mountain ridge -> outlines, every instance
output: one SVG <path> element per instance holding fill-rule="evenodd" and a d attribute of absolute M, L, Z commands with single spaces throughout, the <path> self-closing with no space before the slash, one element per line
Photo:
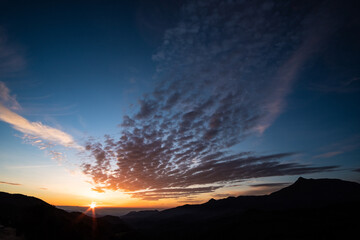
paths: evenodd
<path fill-rule="evenodd" d="M 194 235 L 196 231 L 193 226 L 198 226 L 205 229 L 211 233 L 212 229 L 207 229 L 207 225 L 211 226 L 215 229 L 225 229 L 246 216 L 254 217 L 253 215 L 265 216 L 269 219 L 285 213 L 291 213 L 291 218 L 296 218 L 296 214 L 303 214 L 311 209 L 315 209 L 325 215 L 333 208 L 336 209 L 356 205 L 360 202 L 360 184 L 352 182 L 334 179 L 307 179 L 300 177 L 295 183 L 267 195 L 230 197 L 218 200 L 212 199 L 202 204 L 198 204 L 192 205 L 188 204 L 161 211 L 148 217 L 140 216 L 136 219 L 136 213 L 132 213 L 132 218 L 127 218 L 126 215 L 120 218 L 133 227 L 141 231 L 153 233 L 153 229 L 166 229 L 168 238 L 175 232 L 190 232 Z M 342 197 L 333 196 L 329 198 L 329 194 L 324 194 L 324 191 L 329 191 L 332 193 L 343 194 Z M 222 224 L 221 221 L 228 222 L 228 224 Z M 321 188 L 325 188 L 325 190 L 320 192 Z M 306 215 L 299 218 L 306 218 Z M 260 224 L 266 224 L 261 222 Z M 217 231 L 214 236 L 218 233 Z"/>
<path fill-rule="evenodd" d="M 107 239 L 111 240 L 120 239 L 214 239 L 232 238 L 239 231 L 248 239 L 292 239 L 292 235 L 299 239 L 330 239 L 334 236 L 343 239 L 359 227 L 358 221 L 353 221 L 360 213 L 360 184 L 336 179 L 308 179 L 300 177 L 295 183 L 267 195 L 230 197 L 216 200 L 212 199 L 202 204 L 192 205 L 188 204 L 160 211 L 150 211 L 132 212 L 121 217 L 107 216 L 96 218 L 96 225 L 94 225 L 94 219 L 81 213 L 70 213 L 49 204 L 40 199 L 19 194 L 12 194 L 0 192 L 0 225 L 13 228 L 21 239 Z M 257 232 L 257 227 L 263 230 Z M 302 231 L 296 227 L 301 226 Z"/>
<path fill-rule="evenodd" d="M 311 204 L 318 206 L 319 204 L 326 205 L 335 204 L 342 201 L 349 202 L 353 200 L 360 200 L 360 184 L 353 182 L 336 179 L 325 178 L 321 179 L 307 179 L 300 176 L 296 182 L 275 192 L 266 195 L 254 196 L 246 196 L 241 195 L 237 197 L 230 197 L 216 200 L 212 199 L 202 204 L 192 205 L 188 204 L 161 211 L 159 214 L 162 214 L 176 211 L 183 208 L 185 210 L 183 214 L 193 208 L 194 210 L 202 208 L 210 209 L 219 208 L 231 208 L 232 211 L 240 211 L 255 207 L 264 210 L 272 210 L 296 207 L 305 207 Z M 325 191 L 321 190 L 322 187 Z"/>

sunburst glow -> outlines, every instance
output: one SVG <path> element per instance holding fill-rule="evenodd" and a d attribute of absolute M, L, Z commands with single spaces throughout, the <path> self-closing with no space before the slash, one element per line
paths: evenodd
<path fill-rule="evenodd" d="M 96 205 L 96 202 L 92 202 L 90 205 L 91 210 L 92 209 L 95 209 Z"/>

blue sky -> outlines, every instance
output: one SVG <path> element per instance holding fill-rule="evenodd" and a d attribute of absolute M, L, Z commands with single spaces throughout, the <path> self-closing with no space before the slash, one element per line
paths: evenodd
<path fill-rule="evenodd" d="M 156 206 L 201 201 L 210 197 L 249 193 L 265 193 L 274 190 L 274 186 L 251 189 L 251 185 L 257 183 L 288 183 L 300 176 L 341 178 L 359 182 L 360 125 L 360 75 L 359 18 L 354 10 L 358 4 L 354 1 L 344 5 L 337 1 L 287 1 L 283 2 L 261 1 L 215 1 L 154 1 L 104 1 L 50 2 L 3 1 L 0 5 L 0 92 L 1 96 L 0 129 L 0 190 L 36 195 L 61 204 L 84 204 L 90 197 L 109 205 Z"/>

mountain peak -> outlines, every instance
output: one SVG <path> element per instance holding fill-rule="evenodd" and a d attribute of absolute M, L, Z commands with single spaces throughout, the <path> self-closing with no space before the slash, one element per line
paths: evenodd
<path fill-rule="evenodd" d="M 307 179 L 300 176 L 297 181 L 293 184 L 269 195 L 272 196 L 283 197 L 295 199 L 299 199 L 312 201 L 316 199 L 320 200 L 333 199 L 344 199 L 350 196 L 360 196 L 360 185 L 357 183 L 345 181 L 337 179 L 330 179 L 326 178 L 322 179 Z"/>
<path fill-rule="evenodd" d="M 295 183 L 294 181 L 294 184 L 305 183 L 305 182 L 309 182 L 315 179 L 310 178 L 308 179 L 300 176 L 296 181 Z"/>
<path fill-rule="evenodd" d="M 299 177 L 296 182 L 306 181 L 308 179 L 302 178 L 304 177 Z"/>

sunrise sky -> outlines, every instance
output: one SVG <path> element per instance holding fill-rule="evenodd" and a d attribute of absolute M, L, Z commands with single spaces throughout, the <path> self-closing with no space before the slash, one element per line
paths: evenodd
<path fill-rule="evenodd" d="M 360 36 L 358 3 L 334 1 L 224 1 L 211 0 L 189 1 L 34 1 L 0 1 L 0 191 L 32 195 L 55 205 L 85 206 L 95 201 L 99 206 L 140 207 L 168 207 L 191 203 L 202 203 L 209 199 L 248 194 L 265 194 L 285 186 L 301 176 L 316 178 L 338 178 L 360 182 Z"/>

